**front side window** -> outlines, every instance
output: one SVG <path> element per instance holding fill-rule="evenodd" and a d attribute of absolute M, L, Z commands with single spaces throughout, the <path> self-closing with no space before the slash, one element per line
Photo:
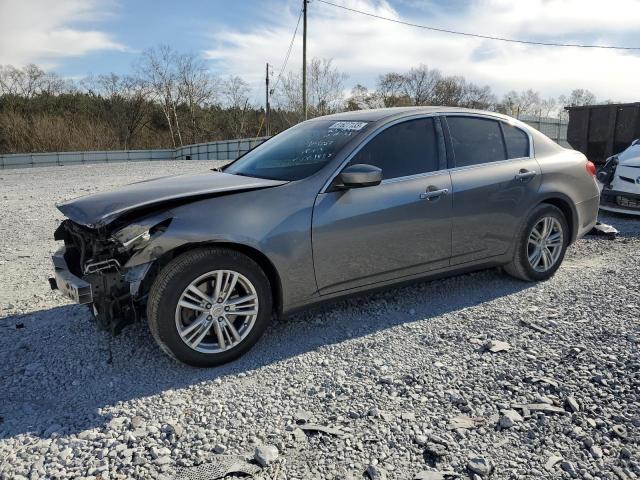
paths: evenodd
<path fill-rule="evenodd" d="M 529 136 L 521 129 L 503 122 L 502 124 L 505 141 L 509 160 L 518 158 L 529 157 Z"/>
<path fill-rule="evenodd" d="M 367 127 L 367 122 L 317 120 L 299 124 L 285 131 L 251 151 L 224 169 L 225 173 L 261 178 L 292 181 L 305 178 L 317 172 L 335 157 L 338 152 L 352 139 L 361 133 Z"/>
<path fill-rule="evenodd" d="M 395 178 L 436 171 L 439 166 L 437 137 L 433 118 L 423 118 L 400 123 L 387 128 L 378 134 L 361 149 L 349 163 L 354 164 L 369 164 L 382 169 L 383 179 Z"/>
<path fill-rule="evenodd" d="M 473 117 L 454 116 L 446 118 L 455 155 L 455 167 L 463 167 L 498 161 L 507 159 L 500 124 L 495 120 Z"/>

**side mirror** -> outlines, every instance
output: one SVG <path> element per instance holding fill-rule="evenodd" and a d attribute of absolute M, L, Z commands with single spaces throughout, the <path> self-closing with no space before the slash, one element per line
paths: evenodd
<path fill-rule="evenodd" d="M 338 177 L 340 184 L 346 188 L 357 188 L 373 186 L 380 184 L 382 180 L 382 171 L 380 168 L 366 164 L 355 164 L 346 167 L 340 174 Z"/>

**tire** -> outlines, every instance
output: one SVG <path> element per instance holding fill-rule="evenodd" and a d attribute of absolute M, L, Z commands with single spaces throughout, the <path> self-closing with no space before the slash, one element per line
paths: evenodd
<path fill-rule="evenodd" d="M 512 262 L 504 266 L 504 270 L 513 277 L 530 282 L 546 280 L 553 276 L 563 261 L 569 241 L 570 234 L 567 221 L 561 210 L 552 205 L 543 203 L 539 205 L 531 212 L 516 238 Z M 554 260 L 550 267 L 545 268 L 544 258 L 540 258 L 538 268 L 534 268 L 536 257 L 536 246 L 529 241 L 535 227 L 539 233 L 545 219 L 553 219 L 556 223 L 549 221 L 562 232 L 561 239 L 552 244 L 558 244 L 557 257 L 555 257 L 555 249 L 552 256 Z M 529 258 L 531 253 L 534 257 L 533 265 Z M 556 238 L 554 233 L 552 240 Z M 550 246 L 547 251 L 551 252 Z"/>
<path fill-rule="evenodd" d="M 237 358 L 249 350 L 261 336 L 269 323 L 272 313 L 272 294 L 269 280 L 257 263 L 247 256 L 233 250 L 221 248 L 202 248 L 187 252 L 175 258 L 161 270 L 150 290 L 147 306 L 148 323 L 153 337 L 165 353 L 182 362 L 196 367 L 209 367 L 224 364 Z M 225 293 L 221 292 L 215 300 L 217 284 L 223 289 L 227 286 L 229 300 L 221 303 Z M 255 308 L 251 300 L 234 305 L 234 301 L 250 298 L 256 296 Z M 200 331 L 204 336 L 198 345 L 194 336 L 200 338 Z M 192 294 L 194 284 L 201 294 Z M 201 299 L 203 295 L 211 299 L 211 303 Z M 197 346 L 188 345 L 188 340 Z M 204 303 L 195 302 L 196 298 Z M 248 314 L 257 310 L 257 314 Z M 234 309 L 229 312 L 223 309 Z M 190 326 L 195 328 L 189 331 Z"/>

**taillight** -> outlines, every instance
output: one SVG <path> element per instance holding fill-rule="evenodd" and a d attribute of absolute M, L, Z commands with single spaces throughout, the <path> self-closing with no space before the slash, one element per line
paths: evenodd
<path fill-rule="evenodd" d="M 589 174 L 593 177 L 595 177 L 597 172 L 597 171 L 596 167 L 594 163 L 588 160 L 587 159 L 586 165 L 586 169 Z"/>

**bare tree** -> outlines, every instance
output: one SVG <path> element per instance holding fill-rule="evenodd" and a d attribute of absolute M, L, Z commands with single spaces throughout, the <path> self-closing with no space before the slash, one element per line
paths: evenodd
<path fill-rule="evenodd" d="M 247 136 L 259 131 L 264 112 L 251 104 L 251 88 L 241 77 L 231 76 L 222 82 L 208 70 L 205 62 L 194 54 L 182 54 L 165 45 L 141 54 L 134 75 L 107 74 L 89 78 L 79 82 L 64 79 L 35 65 L 22 67 L 0 66 L 0 152 L 88 149 L 176 147 L 186 141 L 194 143 L 216 139 Z M 509 91 L 499 102 L 489 87 L 468 82 L 463 76 L 444 76 L 437 70 L 421 65 L 402 73 L 392 72 L 379 76 L 374 90 L 358 83 L 347 96 L 344 91 L 345 75 L 336 69 L 331 60 L 313 58 L 308 69 L 309 112 L 311 116 L 328 114 L 346 108 L 350 110 L 398 106 L 436 104 L 500 111 L 512 115 L 567 116 L 562 107 L 594 104 L 597 97 L 586 89 L 575 89 L 567 96 L 546 99 L 534 90 Z M 278 79 L 276 92 L 273 98 L 272 125 L 278 131 L 302 120 L 301 76 L 296 72 Z"/>
<path fill-rule="evenodd" d="M 455 76 L 442 77 L 434 86 L 432 96 L 432 103 L 436 105 L 455 106 L 461 106 L 464 101 L 467 88 L 467 83 L 464 78 Z"/>
<path fill-rule="evenodd" d="M 597 98 L 592 92 L 586 89 L 574 89 L 569 96 L 562 95 L 558 98 L 559 112 L 559 117 L 563 119 L 568 119 L 568 112 L 563 108 L 566 107 L 592 105 L 597 103 Z M 604 103 L 610 103 L 608 101 Z"/>
<path fill-rule="evenodd" d="M 554 117 L 558 115 L 558 99 L 551 97 L 545 99 L 541 99 L 539 106 L 539 117 Z"/>
<path fill-rule="evenodd" d="M 5 95 L 19 95 L 19 78 L 22 74 L 20 70 L 10 65 L 0 65 L 0 94 Z"/>
<path fill-rule="evenodd" d="M 592 105 L 597 102 L 596 96 L 591 91 L 584 89 L 574 89 L 568 97 L 561 97 L 561 102 L 566 106 L 579 106 Z"/>
<path fill-rule="evenodd" d="M 404 74 L 393 72 L 388 73 L 379 77 L 375 94 L 384 106 L 429 105 L 435 105 L 458 106 L 482 109 L 492 108 L 497 102 L 489 86 L 482 87 L 468 82 L 461 76 L 444 76 L 437 70 L 428 69 L 424 64 Z"/>
<path fill-rule="evenodd" d="M 410 98 L 413 105 L 427 105 L 431 103 L 434 97 L 435 90 L 438 84 L 442 80 L 442 75 L 439 70 L 429 68 L 423 64 L 416 68 L 412 68 L 407 74 L 403 75 L 404 79 L 402 86 L 402 90 L 405 95 Z"/>
<path fill-rule="evenodd" d="M 53 72 L 47 72 L 32 63 L 22 68 L 17 68 L 10 65 L 0 66 L 0 95 L 6 95 L 11 98 L 6 99 L 7 105 L 10 109 L 14 109 L 20 106 L 24 107 L 26 104 L 24 100 L 32 99 L 40 95 L 48 95 L 52 96 L 73 91 L 73 82 L 62 78 Z"/>
<path fill-rule="evenodd" d="M 504 96 L 499 108 L 500 111 L 509 115 L 517 117 L 521 115 L 538 115 L 539 106 L 541 101 L 540 94 L 530 89 L 520 92 L 510 91 Z"/>
<path fill-rule="evenodd" d="M 451 93 L 444 91 L 449 87 L 455 87 L 452 76 L 446 84 L 440 84 L 443 80 L 442 75 L 439 70 L 429 68 L 423 64 L 417 67 L 412 68 L 406 73 L 402 74 L 395 72 L 388 73 L 379 77 L 377 84 L 377 91 L 385 106 L 426 105 L 436 103 L 436 98 L 449 98 Z M 441 91 L 437 92 L 438 87 Z"/>
<path fill-rule="evenodd" d="M 308 109 L 311 116 L 325 115 L 337 111 L 343 107 L 344 99 L 344 80 L 348 77 L 333 67 L 331 59 L 325 59 L 313 58 L 308 67 L 307 89 L 308 95 Z M 287 76 L 282 78 L 276 93 L 276 103 L 279 107 L 292 112 L 296 112 L 296 122 L 302 118 L 302 103 L 301 88 L 302 82 L 301 75 L 289 72 Z"/>
<path fill-rule="evenodd" d="M 479 86 L 470 82 L 466 86 L 461 106 L 469 108 L 488 110 L 494 109 L 497 102 L 496 98 L 489 86 Z"/>
<path fill-rule="evenodd" d="M 293 113 L 295 118 L 294 120 L 288 120 L 289 124 L 299 122 L 302 118 L 302 94 L 301 79 L 300 75 L 289 72 L 286 76 L 282 77 L 275 92 L 274 102 L 282 110 Z"/>
<path fill-rule="evenodd" d="M 351 111 L 356 110 L 362 110 L 385 107 L 384 102 L 378 93 L 374 91 L 373 92 L 369 91 L 366 87 L 358 83 L 356 86 L 352 88 L 350 97 L 346 100 L 346 109 Z"/>
<path fill-rule="evenodd" d="M 391 72 L 378 77 L 377 87 L 376 91 L 378 96 L 386 107 L 406 106 L 410 104 L 410 100 L 404 95 L 403 87 L 405 79 L 403 75 L 395 72 Z"/>
<path fill-rule="evenodd" d="M 201 129 L 198 123 L 198 111 L 197 107 L 214 104 L 217 99 L 217 90 L 219 86 L 219 80 L 208 72 L 204 61 L 191 54 L 183 54 L 178 57 L 177 62 L 178 84 L 178 89 L 180 93 L 180 98 L 185 101 L 189 111 L 190 122 L 191 126 L 191 143 L 197 143 L 200 139 L 199 135 Z"/>
<path fill-rule="evenodd" d="M 139 78 L 129 75 L 121 76 L 113 73 L 91 77 L 87 77 L 80 82 L 81 88 L 94 98 L 103 100 L 105 110 L 104 115 L 104 121 L 111 124 L 113 129 L 117 131 L 121 148 L 129 149 L 138 133 L 148 122 L 148 102 L 150 95 L 149 86 Z"/>
<path fill-rule="evenodd" d="M 498 110 L 512 116 L 528 115 L 538 117 L 563 116 L 562 107 L 568 103 L 567 97 L 561 96 L 557 99 L 552 97 L 547 98 L 543 98 L 540 93 L 530 89 L 521 92 L 511 91 L 506 94 L 498 105 Z"/>
<path fill-rule="evenodd" d="M 178 87 L 177 54 L 172 48 L 165 44 L 157 48 L 153 48 L 144 52 L 137 68 L 139 76 L 149 87 L 155 100 L 160 104 L 168 126 L 173 146 L 176 147 L 176 135 L 180 145 L 183 145 L 177 110 L 180 92 Z"/>
<path fill-rule="evenodd" d="M 0 94 L 16 95 L 25 98 L 32 98 L 37 95 L 44 94 L 54 95 L 59 94 L 69 87 L 69 83 L 64 80 L 54 73 L 47 73 L 35 64 L 30 64 L 22 68 L 17 68 L 10 65 L 0 66 Z"/>
<path fill-rule="evenodd" d="M 237 138 L 245 136 L 248 113 L 250 106 L 250 89 L 248 85 L 243 79 L 238 76 L 231 76 L 223 82 L 222 91 L 225 106 L 229 109 L 230 122 L 233 134 Z"/>
<path fill-rule="evenodd" d="M 325 115 L 337 111 L 342 105 L 344 97 L 344 89 L 343 84 L 348 75 L 340 72 L 332 66 L 332 60 L 313 58 L 310 63 L 308 70 L 308 83 L 309 87 L 308 91 L 309 95 L 308 102 L 312 109 L 312 115 Z"/>

